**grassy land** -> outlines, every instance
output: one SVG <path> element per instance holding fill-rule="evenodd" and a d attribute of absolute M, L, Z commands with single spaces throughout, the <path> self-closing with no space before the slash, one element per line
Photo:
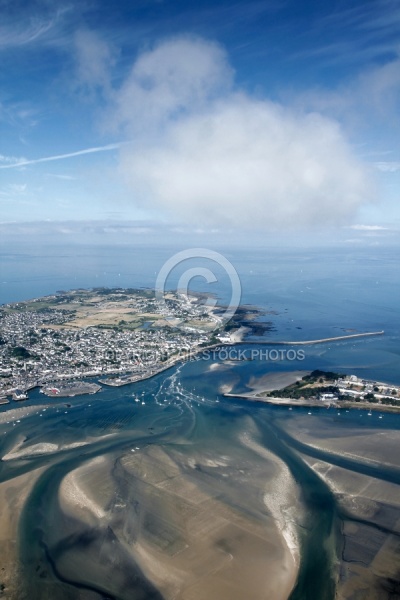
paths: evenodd
<path fill-rule="evenodd" d="M 282 389 L 261 393 L 260 396 L 271 397 L 281 397 L 297 399 L 303 398 L 306 399 L 313 398 L 323 393 L 337 393 L 338 389 L 335 385 L 335 381 L 342 375 L 335 373 L 316 370 L 310 374 L 305 376 L 300 380 Z"/>

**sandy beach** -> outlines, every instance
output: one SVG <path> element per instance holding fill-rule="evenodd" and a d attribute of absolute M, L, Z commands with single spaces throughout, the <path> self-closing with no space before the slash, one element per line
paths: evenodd
<path fill-rule="evenodd" d="M 246 384 L 248 391 L 236 393 L 232 392 L 234 385 L 221 387 L 219 391 L 227 397 L 234 397 L 272 404 L 283 405 L 300 405 L 309 406 L 310 402 L 299 400 L 294 400 L 289 398 L 276 396 L 272 397 L 266 397 L 263 395 L 276 390 L 282 389 L 300 380 L 306 375 L 310 373 L 309 371 L 292 371 L 288 372 L 270 372 L 258 377 L 252 376 Z"/>
<path fill-rule="evenodd" d="M 252 390 L 253 390 L 254 395 L 263 392 L 269 392 L 282 389 L 302 379 L 306 375 L 307 375 L 311 372 L 309 371 L 296 370 L 298 371 L 282 372 L 270 372 L 260 377 L 251 377 L 246 386 Z"/>

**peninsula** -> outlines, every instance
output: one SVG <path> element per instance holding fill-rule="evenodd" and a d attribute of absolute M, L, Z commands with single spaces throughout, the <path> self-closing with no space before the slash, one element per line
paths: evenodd
<path fill-rule="evenodd" d="M 288 372 L 287 377 L 292 381 L 277 389 L 255 385 L 252 391 L 245 393 L 226 393 L 225 397 L 237 397 L 279 405 L 286 405 L 290 407 L 301 406 L 305 407 L 366 408 L 373 410 L 396 412 L 400 412 L 400 386 L 360 378 L 355 375 L 347 375 L 317 370 L 311 372 L 293 372 L 292 376 Z"/>
<path fill-rule="evenodd" d="M 163 303 L 157 300 L 153 291 L 148 289 L 96 288 L 91 290 L 79 289 L 27 301 L 3 305 L 0 309 L 0 400 L 6 402 L 7 396 L 13 396 L 14 400 L 25 400 L 29 389 L 40 386 L 47 395 L 71 396 L 80 393 L 95 393 L 100 387 L 77 382 L 77 379 L 102 376 L 104 384 L 121 385 L 151 376 L 170 366 L 184 355 L 191 355 L 207 347 L 236 340 L 240 326 L 225 332 L 219 308 L 205 306 L 200 294 L 187 296 L 176 292 L 167 292 Z"/>
<path fill-rule="evenodd" d="M 0 306 L 0 403 L 8 403 L 11 396 L 15 401 L 27 400 L 29 389 L 40 387 L 43 393 L 51 397 L 66 397 L 99 392 L 102 386 L 82 378 L 99 378 L 99 384 L 120 387 L 151 377 L 169 368 L 177 362 L 217 346 L 241 343 L 276 345 L 307 345 L 381 335 L 383 331 L 351 334 L 322 339 L 300 341 L 242 340 L 247 333 L 259 335 L 271 329 L 271 323 L 256 320 L 263 312 L 253 306 L 239 307 L 231 321 L 226 323 L 221 319 L 221 307 L 210 307 L 204 304 L 202 294 L 185 295 L 174 291 L 167 292 L 162 303 L 156 298 L 153 290 L 129 288 L 101 288 L 60 291 L 53 295 L 17 303 Z M 329 388 L 320 385 L 318 389 L 306 380 L 280 390 L 247 394 L 245 396 L 274 403 L 290 402 L 317 405 L 329 399 L 332 405 L 338 400 L 361 401 L 375 387 L 377 403 L 396 406 L 398 396 L 389 395 L 383 383 L 379 389 L 372 381 L 372 388 L 351 391 L 345 378 L 341 383 L 329 381 Z M 321 394 L 333 392 L 322 400 Z M 366 401 L 371 402 L 375 397 L 366 397 Z"/>

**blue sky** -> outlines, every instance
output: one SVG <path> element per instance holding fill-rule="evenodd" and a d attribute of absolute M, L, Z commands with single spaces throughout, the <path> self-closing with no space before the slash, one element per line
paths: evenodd
<path fill-rule="evenodd" d="M 234 229 L 267 231 L 327 226 L 379 233 L 400 228 L 400 4 L 396 1 L 252 1 L 248 2 L 204 1 L 196 8 L 186 1 L 72 2 L 0 0 L 0 201 L 2 222 L 85 221 L 143 222 L 181 224 L 216 231 L 227 225 Z"/>

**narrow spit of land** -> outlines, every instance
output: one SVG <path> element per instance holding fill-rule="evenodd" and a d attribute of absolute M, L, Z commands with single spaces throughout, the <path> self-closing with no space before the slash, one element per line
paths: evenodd
<path fill-rule="evenodd" d="M 383 329 L 382 331 L 361 333 L 332 337 L 313 340 L 293 341 L 286 341 L 264 340 L 253 341 L 251 340 L 244 342 L 248 344 L 277 345 L 311 345 L 320 343 L 324 343 L 365 337 L 385 335 Z"/>
<path fill-rule="evenodd" d="M 288 372 L 284 374 L 282 381 L 278 381 L 278 387 L 274 385 L 276 378 L 273 374 L 268 374 L 249 384 L 250 391 L 225 393 L 224 397 L 234 397 L 276 405 L 308 407 L 318 407 L 344 409 L 355 408 L 373 410 L 381 412 L 400 412 L 400 386 L 377 381 L 362 379 L 354 375 L 346 375 L 337 373 L 315 370 L 311 372 L 301 371 Z"/>

